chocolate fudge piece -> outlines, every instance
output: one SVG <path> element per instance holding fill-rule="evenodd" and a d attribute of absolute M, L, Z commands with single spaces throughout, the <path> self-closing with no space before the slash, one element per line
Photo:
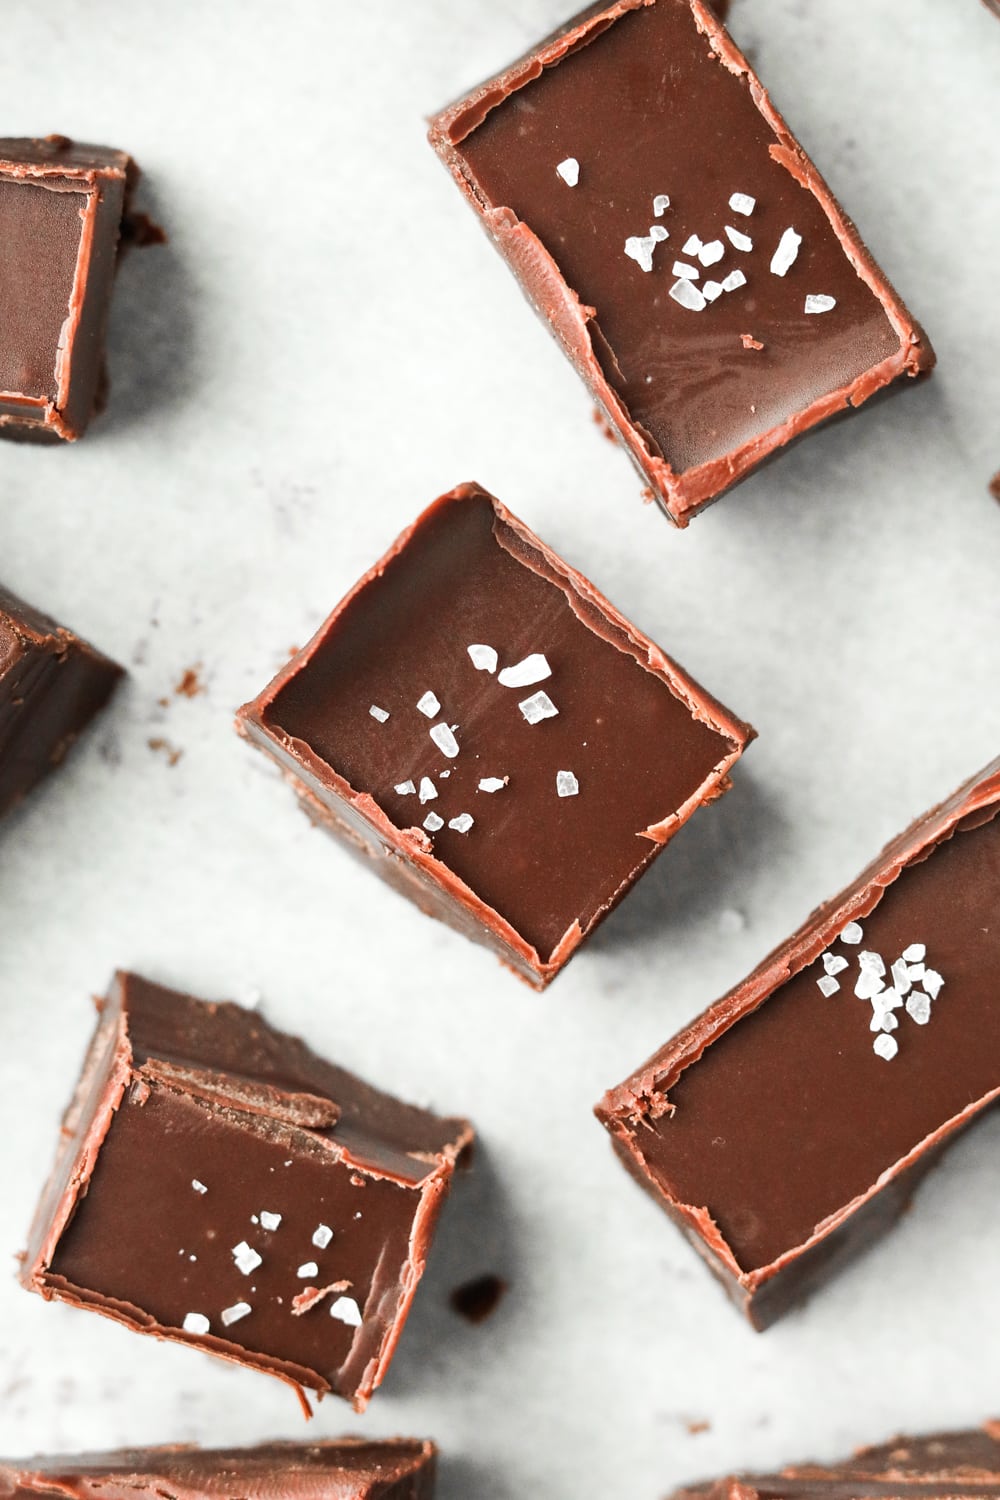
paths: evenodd
<path fill-rule="evenodd" d="M 851 410 L 902 375 L 915 375 L 933 366 L 933 351 L 715 15 L 701 0 L 619 0 L 591 7 L 521 60 L 432 119 L 430 138 L 537 311 L 553 332 L 666 513 L 680 526 L 777 450 L 824 419 Z"/>
<path fill-rule="evenodd" d="M 411 1303 L 457 1158 L 473 1137 L 467 1121 L 437 1117 L 379 1092 L 236 1004 L 207 1004 L 128 974 L 116 976 L 63 1128 L 58 1160 L 37 1212 L 21 1274 L 28 1289 L 103 1313 L 139 1331 L 185 1342 L 324 1394 L 332 1389 L 362 1410 L 387 1369 Z"/>
<path fill-rule="evenodd" d="M 1000 1423 L 988 1422 L 983 1428 L 918 1438 L 898 1437 L 888 1444 L 864 1448 L 843 1463 L 830 1466 L 813 1464 L 792 1466 L 776 1474 L 756 1474 L 733 1476 L 703 1484 L 689 1485 L 675 1492 L 673 1500 L 805 1500 L 899 1500 L 912 1496 L 925 1500 L 956 1500 L 960 1497 L 1000 1497 Z"/>
<path fill-rule="evenodd" d="M 520 976 L 540 988 L 548 983 L 695 809 L 728 788 L 727 774 L 754 732 L 726 712 L 576 573 L 484 490 L 464 484 L 432 505 L 332 613 L 315 637 L 237 718 L 240 731 L 275 757 L 317 819 L 419 906 L 493 949 Z"/>
<path fill-rule="evenodd" d="M 0 349 L 0 436 L 46 441 L 74 440 L 83 434 L 100 396 L 104 369 L 104 340 L 127 185 L 135 170 L 127 153 L 100 146 L 73 143 L 63 136 L 51 136 L 41 140 L 0 138 Z"/>
<path fill-rule="evenodd" d="M 79 733 L 107 701 L 124 670 L 67 629 L 0 587 L 0 816 L 11 808 L 51 769 L 60 763 Z"/>
<path fill-rule="evenodd" d="M 602 1101 L 597 1110 L 625 1164 L 674 1218 L 755 1325 L 763 1329 L 893 1222 L 945 1147 L 1000 1096 L 1000 1008 L 995 1001 L 1000 950 L 1000 759 L 897 839 L 844 893 L 814 913 L 794 937 Z"/>
<path fill-rule="evenodd" d="M 28 1500 L 32 1497 L 56 1496 L 71 1500 L 159 1500 L 166 1496 L 183 1496 L 185 1500 L 346 1500 L 430 1500 L 434 1489 L 436 1450 L 433 1443 L 414 1440 L 367 1441 L 349 1438 L 305 1444 L 273 1442 L 247 1449 L 205 1450 L 183 1446 L 55 1456 L 16 1461 L 0 1461 L 0 1500 Z"/>

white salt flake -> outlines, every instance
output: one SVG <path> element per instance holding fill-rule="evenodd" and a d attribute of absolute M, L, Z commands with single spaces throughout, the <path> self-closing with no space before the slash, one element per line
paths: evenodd
<path fill-rule="evenodd" d="M 333 1238 L 333 1230 L 328 1226 L 321 1223 L 314 1232 L 312 1236 L 312 1243 L 320 1249 L 324 1249 L 328 1247 Z"/>
<path fill-rule="evenodd" d="M 707 302 L 714 302 L 723 295 L 724 287 L 722 283 L 714 280 L 710 280 L 705 282 L 702 288 L 703 295 Z"/>
<path fill-rule="evenodd" d="M 863 970 L 884 976 L 886 970 L 884 960 L 877 952 L 869 951 L 862 951 L 858 956 L 859 965 Z"/>
<path fill-rule="evenodd" d="M 699 280 L 701 274 L 698 268 L 688 263 L 679 260 L 674 262 L 671 273 L 677 277 L 693 281 Z"/>
<path fill-rule="evenodd" d="M 739 269 L 735 269 L 724 278 L 722 285 L 724 291 L 728 293 L 736 290 L 745 285 L 746 285 L 747 279 L 743 271 Z"/>
<path fill-rule="evenodd" d="M 656 225 L 650 226 L 649 236 L 653 241 L 658 243 L 663 242 L 669 239 L 669 233 L 664 226 Z"/>
<path fill-rule="evenodd" d="M 556 783 L 557 794 L 561 799 L 579 794 L 579 783 L 574 773 L 570 771 L 561 770 L 557 772 Z"/>
<path fill-rule="evenodd" d="M 655 217 L 661 217 L 670 206 L 670 199 L 668 195 L 664 194 L 659 194 L 654 197 L 653 202 L 653 209 Z"/>
<path fill-rule="evenodd" d="M 357 1303 L 353 1298 L 345 1296 L 339 1296 L 330 1307 L 330 1315 L 334 1318 L 351 1327 L 360 1327 L 362 1323 L 361 1311 Z"/>
<path fill-rule="evenodd" d="M 926 969 L 922 981 L 924 991 L 933 999 L 937 998 L 944 983 L 943 977 L 936 971 L 932 969 Z"/>
<path fill-rule="evenodd" d="M 580 165 L 576 158 L 568 157 L 557 165 L 556 172 L 567 185 L 574 187 L 578 185 L 580 174 Z"/>
<path fill-rule="evenodd" d="M 825 975 L 817 980 L 818 987 L 825 997 L 830 997 L 840 989 L 840 985 L 838 980 L 829 975 Z"/>
<path fill-rule="evenodd" d="M 922 981 L 926 972 L 925 966 L 922 962 L 918 962 L 909 966 L 908 971 L 908 976 L 912 983 L 918 983 Z"/>
<path fill-rule="evenodd" d="M 468 833 L 474 824 L 474 819 L 469 813 L 463 813 L 448 821 L 448 827 L 462 834 Z"/>
<path fill-rule="evenodd" d="M 827 975 L 833 976 L 845 970 L 848 966 L 848 960 L 841 955 L 835 955 L 829 952 L 825 952 L 822 956 L 825 971 Z"/>
<path fill-rule="evenodd" d="M 439 779 L 448 779 L 451 774 L 451 769 L 445 769 L 439 773 Z"/>
<path fill-rule="evenodd" d="M 432 780 L 425 776 L 421 778 L 419 789 L 419 800 L 421 804 L 436 799 L 438 794 L 435 786 Z"/>
<path fill-rule="evenodd" d="M 684 254 L 695 256 L 699 255 L 702 248 L 702 242 L 696 234 L 692 234 L 682 248 Z"/>
<path fill-rule="evenodd" d="M 210 1320 L 202 1313 L 191 1312 L 185 1315 L 182 1326 L 184 1332 L 200 1335 L 208 1333 L 210 1329 Z"/>
<path fill-rule="evenodd" d="M 259 1220 L 257 1214 L 253 1214 L 249 1217 L 251 1218 L 251 1222 L 255 1225 L 259 1224 Z"/>
<path fill-rule="evenodd" d="M 805 314 L 822 314 L 833 310 L 838 303 L 834 297 L 824 294 L 808 294 L 805 300 L 804 307 Z"/>
<path fill-rule="evenodd" d="M 859 923 L 852 921 L 847 924 L 840 934 L 840 940 L 849 945 L 857 945 L 862 941 L 863 935 L 863 929 Z"/>
<path fill-rule="evenodd" d="M 870 970 L 862 970 L 856 984 L 854 993 L 859 998 L 865 1000 L 871 1000 L 885 988 L 884 978 Z"/>
<path fill-rule="evenodd" d="M 236 1246 L 232 1248 L 232 1254 L 237 1267 L 243 1274 L 248 1275 L 262 1264 L 262 1257 L 246 1241 L 242 1241 Z"/>
<path fill-rule="evenodd" d="M 722 259 L 725 253 L 725 246 L 721 240 L 716 239 L 703 245 L 697 253 L 702 266 L 709 267 Z"/>
<path fill-rule="evenodd" d="M 523 716 L 529 724 L 534 724 L 551 717 L 558 716 L 558 710 L 543 690 L 518 703 L 518 707 Z"/>
<path fill-rule="evenodd" d="M 296 1275 L 301 1279 L 306 1279 L 318 1277 L 319 1273 L 319 1269 L 316 1261 L 310 1261 L 302 1264 L 297 1268 Z"/>
<path fill-rule="evenodd" d="M 408 780 L 395 785 L 394 789 L 398 795 L 403 796 L 412 795 L 416 793 L 416 785 L 412 780 Z"/>
<path fill-rule="evenodd" d="M 435 694 L 429 690 L 422 695 L 416 704 L 417 710 L 429 718 L 434 718 L 439 714 L 441 706 L 439 701 Z"/>
<path fill-rule="evenodd" d="M 481 778 L 478 784 L 478 789 L 488 793 L 495 793 L 505 788 L 507 784 L 506 778 L 491 777 Z"/>
<path fill-rule="evenodd" d="M 389 712 L 374 704 L 369 707 L 369 715 L 381 723 L 386 722 L 390 716 Z"/>
<path fill-rule="evenodd" d="M 468 654 L 473 664 L 477 670 L 485 671 L 490 674 L 495 673 L 498 663 L 498 653 L 492 646 L 481 644 L 474 644 L 467 648 Z"/>
<path fill-rule="evenodd" d="M 280 1214 L 268 1211 L 261 1211 L 260 1216 L 260 1225 L 266 1230 L 273 1231 L 278 1229 L 282 1221 L 282 1215 Z"/>
<path fill-rule="evenodd" d="M 930 997 L 924 993 L 913 992 L 906 1001 L 906 1009 L 908 1014 L 917 1025 L 925 1025 L 930 1021 L 932 1001 Z"/>
<path fill-rule="evenodd" d="M 873 1044 L 874 1053 L 885 1060 L 891 1060 L 898 1054 L 898 1044 L 894 1037 L 881 1032 Z"/>
<path fill-rule="evenodd" d="M 756 199 L 749 195 L 737 192 L 730 197 L 729 206 L 733 211 L 747 217 L 752 214 L 756 205 Z"/>
<path fill-rule="evenodd" d="M 227 1327 L 247 1316 L 252 1310 L 252 1305 L 244 1301 L 240 1301 L 223 1310 L 221 1314 L 221 1321 Z"/>
<path fill-rule="evenodd" d="M 802 239 L 793 228 L 788 228 L 784 232 L 770 263 L 770 269 L 773 274 L 784 277 L 797 258 Z"/>
<path fill-rule="evenodd" d="M 926 958 L 926 945 L 922 943 L 912 943 L 903 951 L 902 958 L 908 963 L 920 963 Z"/>
<path fill-rule="evenodd" d="M 744 252 L 750 252 L 754 248 L 752 239 L 747 235 L 732 226 L 727 225 L 725 228 L 726 235 L 732 245 L 737 249 Z"/>
<path fill-rule="evenodd" d="M 433 726 L 429 732 L 432 740 L 446 757 L 453 758 L 459 754 L 459 745 L 451 728 L 447 723 L 442 722 Z"/>
<path fill-rule="evenodd" d="M 552 676 L 551 668 L 545 656 L 540 653 L 533 653 L 516 664 L 501 671 L 498 677 L 498 682 L 505 687 L 517 688 L 534 685 Z"/>
<path fill-rule="evenodd" d="M 444 825 L 444 820 L 436 813 L 432 811 L 426 817 L 423 822 L 423 827 L 429 832 L 433 833 L 439 831 Z"/>
<path fill-rule="evenodd" d="M 882 1012 L 876 1011 L 873 1015 L 870 1025 L 870 1031 L 877 1032 L 889 1033 L 897 1029 L 898 1025 L 897 1017 L 890 1011 Z"/>
<path fill-rule="evenodd" d="M 707 306 L 705 297 L 692 281 L 682 277 L 677 280 L 670 289 L 669 296 L 688 310 L 701 311 Z"/>
<path fill-rule="evenodd" d="M 653 268 L 653 252 L 656 241 L 652 236 L 648 237 L 633 236 L 626 240 L 624 249 L 626 256 L 634 260 L 644 272 L 651 272 Z"/>
<path fill-rule="evenodd" d="M 197 1179 L 193 1179 L 191 1183 L 192 1188 L 199 1194 L 206 1194 L 208 1190 L 206 1185 Z"/>
<path fill-rule="evenodd" d="M 908 994 L 912 986 L 907 965 L 901 957 L 891 965 L 891 973 L 894 987 L 898 994 L 904 997 Z"/>

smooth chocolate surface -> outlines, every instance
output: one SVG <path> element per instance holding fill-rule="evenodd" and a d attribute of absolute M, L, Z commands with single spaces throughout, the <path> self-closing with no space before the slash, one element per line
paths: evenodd
<path fill-rule="evenodd" d="M 335 1391 L 362 1409 L 384 1375 L 410 1306 L 456 1159 L 473 1135 L 466 1121 L 440 1118 L 379 1092 L 236 1005 L 201 1002 L 120 973 L 107 1002 L 65 1127 L 57 1164 L 36 1216 L 21 1278 L 29 1289 L 107 1314 L 140 1331 L 189 1342 L 320 1392 Z"/>
<path fill-rule="evenodd" d="M 9 810 L 64 758 L 75 739 L 107 701 L 122 674 L 122 668 L 56 622 L 0 587 L 0 816 Z"/>
<path fill-rule="evenodd" d="M 539 49 L 432 120 L 432 140 L 536 308 L 565 348 L 666 512 L 680 525 L 777 449 L 825 418 L 856 406 L 898 377 L 931 368 L 933 352 L 714 14 L 699 0 L 620 0 L 611 6 L 592 7 Z M 794 261 L 779 274 L 772 259 L 790 230 L 799 238 Z M 730 205 L 734 194 L 753 201 L 748 213 Z M 564 180 L 556 169 L 575 163 L 575 180 Z M 694 307 L 676 300 L 685 287 Z M 734 272 L 742 284 L 722 290 Z"/>
<path fill-rule="evenodd" d="M 53 136 L 40 140 L 0 139 L 0 350 L 0 436 L 41 440 L 76 439 L 83 434 L 99 398 L 104 364 L 104 337 L 128 181 L 136 170 L 125 153 Z"/>
<path fill-rule="evenodd" d="M 804 1291 L 891 1222 L 944 1145 L 1000 1095 L 1000 1012 L 995 1001 L 1000 960 L 1000 765 L 998 761 L 900 839 L 843 895 L 817 912 L 792 940 L 601 1103 L 597 1111 L 629 1166 L 677 1218 L 753 1320 L 763 1327 Z M 873 962 L 873 954 L 885 965 L 880 990 L 864 979 Z M 876 1023 L 891 1003 L 891 1015 L 880 1031 Z"/>
<path fill-rule="evenodd" d="M 320 808 L 319 817 L 372 856 L 375 868 L 436 914 L 492 946 L 530 982 L 545 984 L 645 868 L 695 807 L 717 795 L 751 735 L 485 491 L 469 484 L 436 501 L 330 617 L 314 639 L 239 718 L 238 728 L 278 759 Z M 542 655 L 545 676 L 519 687 L 504 684 L 506 670 Z M 532 723 L 521 706 L 541 691 L 558 712 Z M 475 665 L 468 648 L 486 645 L 498 655 L 492 671 Z M 429 717 L 417 706 L 428 692 L 437 706 Z M 570 776 L 576 790 L 560 796 L 560 773 Z M 442 728 L 455 738 L 449 754 L 439 746 Z"/>
<path fill-rule="evenodd" d="M 58 1495 L 67 1500 L 160 1500 L 167 1495 L 173 1500 L 430 1500 L 434 1487 L 436 1452 L 433 1443 L 404 1439 L 371 1442 L 352 1438 L 306 1444 L 274 1442 L 247 1449 L 203 1449 L 181 1446 L 40 1457 L 26 1460 L 0 1460 L 0 1497 L 4 1500 L 27 1500 L 31 1497 Z"/>

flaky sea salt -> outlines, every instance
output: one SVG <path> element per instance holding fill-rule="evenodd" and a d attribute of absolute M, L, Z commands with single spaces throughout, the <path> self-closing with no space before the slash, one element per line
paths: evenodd
<path fill-rule="evenodd" d="M 664 194 L 659 194 L 654 197 L 653 202 L 653 209 L 655 217 L 661 217 L 670 206 L 670 199 L 668 195 Z"/>
<path fill-rule="evenodd" d="M 750 237 L 732 226 L 726 225 L 725 232 L 727 237 L 735 248 L 743 252 L 749 252 L 753 250 L 753 242 Z"/>
<path fill-rule="evenodd" d="M 381 723 L 386 722 L 390 717 L 389 712 L 374 704 L 369 707 L 369 715 Z"/>
<path fill-rule="evenodd" d="M 702 292 L 696 287 L 692 281 L 682 277 L 675 282 L 670 289 L 669 295 L 677 303 L 689 310 L 700 311 L 707 307 L 706 299 Z"/>
<path fill-rule="evenodd" d="M 829 952 L 823 954 L 822 959 L 826 974 L 831 976 L 839 973 L 848 968 L 848 960 L 841 955 L 835 955 Z"/>
<path fill-rule="evenodd" d="M 912 992 L 906 1002 L 906 1009 L 908 1014 L 917 1025 L 925 1025 L 930 1021 L 932 1001 L 930 997 L 924 993 Z"/>
<path fill-rule="evenodd" d="M 714 280 L 707 280 L 701 289 L 707 302 L 713 302 L 719 299 L 723 295 L 724 287 L 722 283 Z"/>
<path fill-rule="evenodd" d="M 437 697 L 431 690 L 427 690 L 418 701 L 416 706 L 418 710 L 428 718 L 434 718 L 439 714 L 441 706 Z"/>
<path fill-rule="evenodd" d="M 834 297 L 824 294 L 811 294 L 806 297 L 804 305 L 804 312 L 809 315 L 826 313 L 833 310 L 838 303 Z"/>
<path fill-rule="evenodd" d="M 926 945 L 922 943 L 912 943 L 903 951 L 902 958 L 909 964 L 922 963 L 926 957 Z"/>
<path fill-rule="evenodd" d="M 351 1327 L 361 1327 L 362 1319 L 360 1309 L 357 1303 L 353 1298 L 346 1296 L 339 1296 L 330 1307 L 330 1315 L 334 1318 Z"/>
<path fill-rule="evenodd" d="M 830 997 L 840 989 L 840 984 L 836 979 L 829 975 L 824 975 L 817 980 L 818 987 L 825 996 Z"/>
<path fill-rule="evenodd" d="M 444 820 L 436 813 L 432 811 L 425 818 L 423 822 L 423 827 L 429 832 L 433 833 L 439 831 L 444 825 Z"/>
<path fill-rule="evenodd" d="M 656 241 L 652 236 L 647 237 L 633 236 L 626 240 L 624 250 L 625 255 L 635 261 L 643 271 L 649 273 L 653 268 L 653 253 Z"/>
<path fill-rule="evenodd" d="M 312 1243 L 319 1248 L 324 1249 L 328 1247 L 333 1238 L 333 1230 L 328 1226 L 321 1223 L 314 1232 L 312 1236 Z"/>
<path fill-rule="evenodd" d="M 683 261 L 678 260 L 674 262 L 672 269 L 672 274 L 676 277 L 693 281 L 700 280 L 700 269 Z"/>
<path fill-rule="evenodd" d="M 557 772 L 556 783 L 557 795 L 561 798 L 576 796 L 579 792 L 579 781 L 572 771 L 561 770 Z"/>
<path fill-rule="evenodd" d="M 451 727 L 444 721 L 433 726 L 429 732 L 432 740 L 446 757 L 451 758 L 457 757 L 459 753 L 459 745 Z"/>
<path fill-rule="evenodd" d="M 697 256 L 702 248 L 702 241 L 696 234 L 692 234 L 682 248 L 683 254 L 691 256 Z"/>
<path fill-rule="evenodd" d="M 932 1000 L 937 998 L 944 983 L 943 977 L 936 971 L 932 969 L 926 969 L 924 973 L 922 982 L 924 991 L 929 995 Z"/>
<path fill-rule="evenodd" d="M 756 199 L 749 195 L 737 192 L 730 197 L 729 206 L 733 211 L 747 217 L 752 214 L 756 205 Z"/>
<path fill-rule="evenodd" d="M 403 796 L 412 795 L 416 793 L 416 785 L 412 780 L 408 780 L 395 785 L 394 789 L 398 795 Z"/>
<path fill-rule="evenodd" d="M 722 283 L 723 290 L 728 293 L 738 289 L 746 284 L 747 280 L 745 273 L 739 268 L 735 269 L 726 276 Z"/>
<path fill-rule="evenodd" d="M 239 1321 L 252 1312 L 252 1305 L 244 1301 L 240 1301 L 222 1310 L 221 1321 L 227 1327 Z"/>
<path fill-rule="evenodd" d="M 722 259 L 725 253 L 725 246 L 721 240 L 716 239 L 702 245 L 698 253 L 698 258 L 703 266 L 708 267 L 716 263 Z"/>
<path fill-rule="evenodd" d="M 437 790 L 432 780 L 425 776 L 421 778 L 419 789 L 419 800 L 421 804 L 436 799 L 438 795 Z"/>
<path fill-rule="evenodd" d="M 518 707 L 523 716 L 530 725 L 558 715 L 558 710 L 543 690 L 518 703 Z"/>
<path fill-rule="evenodd" d="M 262 1257 L 245 1241 L 241 1241 L 231 1252 L 237 1268 L 245 1275 L 249 1275 L 262 1264 Z"/>
<path fill-rule="evenodd" d="M 260 1212 L 260 1225 L 266 1230 L 273 1231 L 278 1229 L 282 1221 L 282 1215 L 277 1213 L 266 1211 Z"/>
<path fill-rule="evenodd" d="M 207 1334 L 210 1329 L 210 1321 L 204 1314 L 194 1312 L 190 1312 L 185 1315 L 182 1325 L 184 1331 L 192 1334 L 201 1335 Z"/>
<path fill-rule="evenodd" d="M 792 228 L 788 228 L 784 232 L 770 263 L 770 269 L 773 274 L 783 277 L 795 262 L 803 238 Z"/>
<path fill-rule="evenodd" d="M 491 777 L 481 778 L 478 784 L 478 789 L 488 793 L 495 793 L 505 788 L 507 784 L 506 778 Z"/>
<path fill-rule="evenodd" d="M 469 813 L 463 813 L 449 820 L 448 827 L 462 834 L 467 833 L 474 825 L 474 819 Z"/>
<path fill-rule="evenodd" d="M 530 686 L 545 680 L 552 675 L 551 667 L 543 653 L 533 653 L 514 665 L 501 670 L 498 676 L 498 683 L 504 687 L 515 688 Z"/>
<path fill-rule="evenodd" d="M 208 1190 L 206 1185 L 197 1179 L 193 1179 L 191 1183 L 192 1188 L 199 1194 L 206 1194 Z"/>
<path fill-rule="evenodd" d="M 873 1050 L 877 1055 L 885 1060 L 891 1060 L 898 1054 L 898 1044 L 895 1038 L 885 1033 L 879 1033 L 873 1045 Z"/>
<path fill-rule="evenodd" d="M 302 1264 L 297 1268 L 296 1275 L 301 1279 L 308 1279 L 318 1277 L 319 1273 L 319 1269 L 316 1261 L 310 1261 Z"/>
<path fill-rule="evenodd" d="M 467 647 L 468 654 L 476 669 L 491 674 L 495 673 L 498 663 L 498 653 L 492 646 L 481 644 L 474 644 Z"/>
<path fill-rule="evenodd" d="M 855 921 L 851 921 L 845 926 L 840 935 L 840 940 L 849 945 L 859 945 L 863 938 L 863 930 L 860 924 Z"/>
<path fill-rule="evenodd" d="M 556 172 L 567 185 L 574 187 L 578 185 L 580 174 L 580 166 L 577 158 L 569 157 L 559 163 L 556 168 Z"/>

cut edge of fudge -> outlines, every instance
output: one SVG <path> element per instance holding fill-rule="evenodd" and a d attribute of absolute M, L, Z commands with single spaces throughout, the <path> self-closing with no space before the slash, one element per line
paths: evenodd
<path fill-rule="evenodd" d="M 467 1120 L 438 1116 L 389 1095 L 313 1053 L 301 1040 L 269 1025 L 261 1016 L 231 1002 L 209 1002 L 167 989 L 125 971 L 117 971 L 107 998 L 97 1002 L 99 1017 L 76 1088 L 63 1119 L 56 1161 L 40 1198 L 21 1261 L 20 1281 L 28 1291 L 101 1313 L 138 1332 L 199 1347 L 228 1360 L 278 1376 L 295 1390 L 305 1413 L 311 1415 L 302 1387 L 324 1395 L 335 1390 L 361 1411 L 385 1375 L 409 1313 L 456 1164 L 470 1154 L 475 1133 Z M 163 1327 L 139 1306 L 67 1281 L 50 1269 L 79 1204 L 86 1198 L 105 1140 L 125 1099 L 142 1105 L 156 1089 L 183 1095 L 216 1117 L 252 1128 L 260 1116 L 292 1147 L 304 1144 L 367 1178 L 391 1181 L 418 1194 L 398 1298 L 370 1358 L 353 1345 L 338 1374 L 350 1373 L 349 1390 L 343 1390 L 320 1371 L 227 1340 L 222 1333 L 192 1333 L 179 1326 Z M 228 1048 L 220 1053 L 213 1032 L 216 1017 L 235 1022 L 245 1031 L 248 1047 L 258 1042 L 278 1050 L 279 1063 L 268 1078 L 266 1056 L 258 1073 L 241 1075 L 232 1068 Z M 151 1019 L 156 1002 L 174 1004 L 204 1022 L 197 1058 L 174 1054 Z M 292 1060 L 297 1075 L 294 1087 L 282 1080 L 281 1058 Z M 387 1165 L 373 1162 L 365 1143 L 384 1148 Z M 407 1150 L 405 1139 L 389 1139 L 390 1127 L 399 1135 L 411 1127 L 417 1132 Z M 367 1113 L 376 1115 L 383 1134 L 365 1124 Z M 150 1015 L 130 1024 L 143 1005 Z"/>
<path fill-rule="evenodd" d="M 975 1100 L 922 1141 L 862 1193 L 815 1227 L 811 1235 L 769 1264 L 746 1271 L 706 1207 L 679 1201 L 644 1160 L 636 1141 L 635 1126 L 670 1112 L 669 1091 L 715 1041 L 763 1004 L 789 980 L 819 959 L 848 924 L 868 917 L 904 870 L 921 862 L 955 834 L 971 832 L 1000 816 L 1000 757 L 892 841 L 841 894 L 817 908 L 793 936 L 773 951 L 751 974 L 662 1047 L 621 1084 L 607 1092 L 595 1109 L 625 1167 L 674 1221 L 756 1328 L 765 1329 L 792 1304 L 801 1300 L 872 1237 L 891 1224 L 906 1207 L 916 1183 L 954 1136 L 1000 1096 L 1000 1087 Z M 796 1274 L 791 1290 L 775 1278 L 793 1266 Z"/>
<path fill-rule="evenodd" d="M 257 697 L 239 709 L 235 727 L 242 736 L 274 756 L 312 821 L 331 830 L 363 857 L 368 858 L 368 844 L 346 819 L 353 818 L 397 857 L 381 876 L 424 910 L 476 941 L 503 943 L 493 950 L 518 976 L 540 990 L 551 982 L 583 941 L 615 906 L 697 808 L 709 804 L 731 788 L 729 773 L 757 732 L 731 713 L 608 601 L 585 576 L 574 569 L 482 486 L 470 481 L 443 494 L 422 512 L 336 606 L 304 648 L 289 661 Z M 632 658 L 652 676 L 657 677 L 694 718 L 729 742 L 730 749 L 682 805 L 642 831 L 652 846 L 645 861 L 613 892 L 585 927 L 576 918 L 547 958 L 433 853 L 431 843 L 420 828 L 401 828 L 384 813 L 370 792 L 357 790 L 310 746 L 286 733 L 268 719 L 270 705 L 322 647 L 354 600 L 400 556 L 426 520 L 444 506 L 471 499 L 486 500 L 494 510 L 496 542 L 514 555 L 496 527 L 506 527 L 528 552 L 519 549 L 515 559 L 561 590 L 581 625 Z M 327 783 L 337 794 L 345 816 L 339 817 L 317 796 L 316 784 Z"/>
<path fill-rule="evenodd" d="M 756 468 L 762 461 L 819 424 L 859 406 L 903 376 L 916 377 L 930 372 L 937 360 L 926 335 L 862 241 L 859 232 L 774 105 L 756 73 L 705 0 L 687 0 L 697 27 L 722 65 L 745 84 L 756 107 L 776 137 L 770 156 L 819 202 L 855 272 L 870 288 L 900 340 L 897 352 L 837 390 L 814 399 L 800 412 L 720 457 L 679 473 L 649 442 L 606 377 L 593 344 L 604 343 L 597 310 L 584 304 L 536 233 L 509 208 L 484 201 L 457 148 L 512 94 L 596 39 L 623 16 L 659 0 L 615 0 L 612 5 L 598 3 L 583 10 L 567 25 L 430 119 L 429 140 L 515 274 L 529 301 L 586 383 L 599 408 L 667 516 L 680 528 Z"/>

